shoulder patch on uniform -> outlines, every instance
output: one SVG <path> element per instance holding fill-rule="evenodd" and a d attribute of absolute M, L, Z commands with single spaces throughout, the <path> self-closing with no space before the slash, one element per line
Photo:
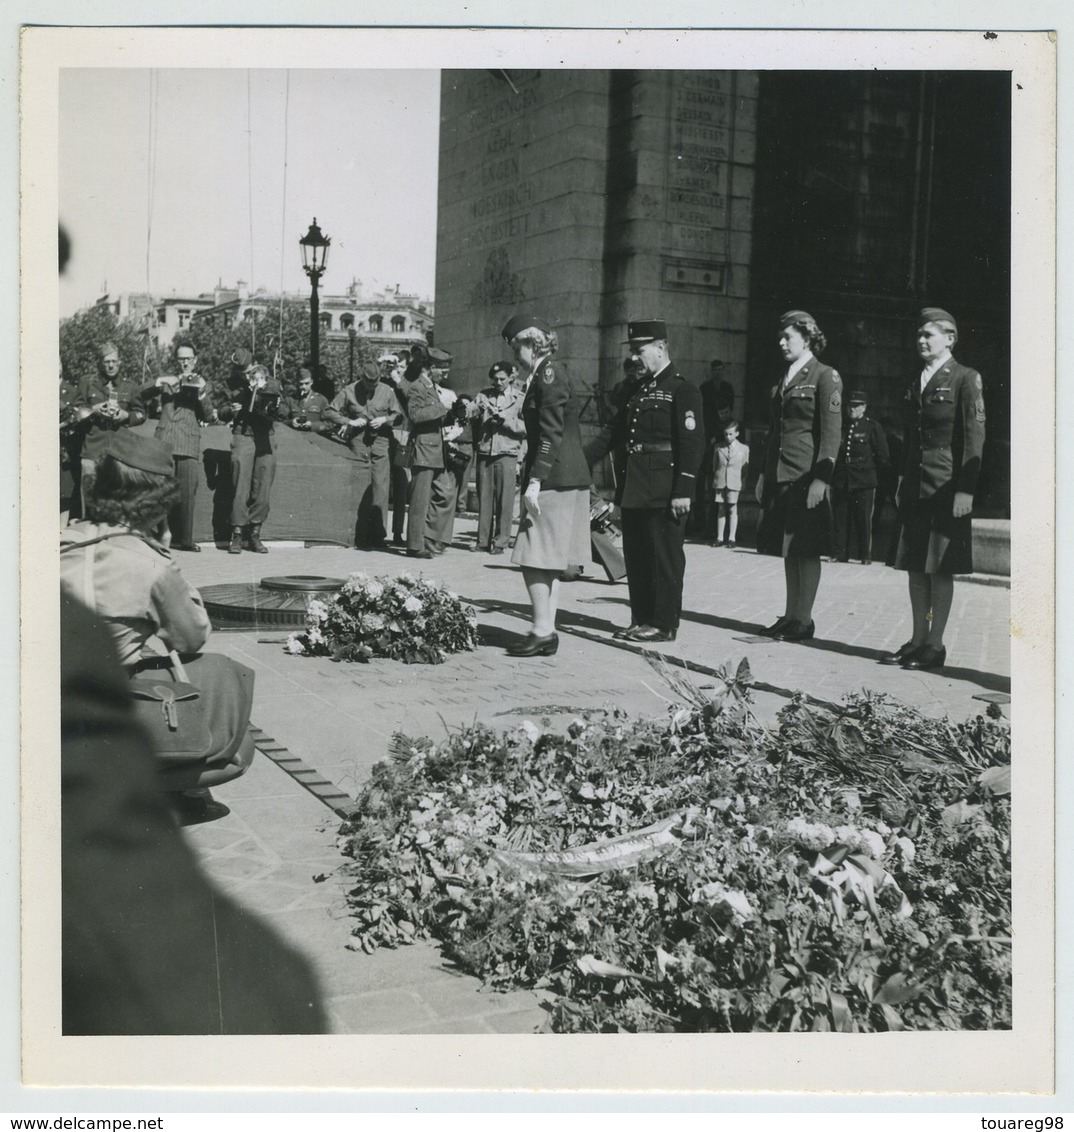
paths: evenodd
<path fill-rule="evenodd" d="M 556 375 L 552 367 L 548 366 L 544 371 L 543 378 L 544 383 L 549 384 L 553 383 L 556 379 Z"/>
<path fill-rule="evenodd" d="M 691 410 L 687 410 L 684 417 L 684 426 L 687 430 L 692 431 L 696 428 L 696 421 L 694 412 Z"/>
<path fill-rule="evenodd" d="M 832 369 L 832 376 L 833 380 L 837 383 L 841 383 L 841 377 L 837 370 Z"/>
<path fill-rule="evenodd" d="M 841 410 L 841 392 L 837 387 L 831 394 L 829 402 L 829 410 L 832 412 L 837 412 Z"/>
<path fill-rule="evenodd" d="M 980 374 L 975 374 L 975 381 L 976 387 L 979 391 L 983 389 L 983 383 L 982 378 Z"/>
<path fill-rule="evenodd" d="M 976 420 L 982 424 L 985 420 L 985 407 L 983 397 L 978 396 L 975 402 L 975 412 Z"/>

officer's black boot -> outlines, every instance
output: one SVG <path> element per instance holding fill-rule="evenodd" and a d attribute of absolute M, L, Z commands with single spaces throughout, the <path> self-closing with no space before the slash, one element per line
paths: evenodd
<path fill-rule="evenodd" d="M 262 554 L 268 553 L 268 548 L 261 542 L 260 535 L 261 524 L 252 524 L 249 528 L 249 533 L 245 544 L 248 549 L 254 552 Z"/>
<path fill-rule="evenodd" d="M 237 526 L 232 528 L 232 532 L 228 550 L 229 554 L 239 554 L 242 550 L 242 528 Z"/>

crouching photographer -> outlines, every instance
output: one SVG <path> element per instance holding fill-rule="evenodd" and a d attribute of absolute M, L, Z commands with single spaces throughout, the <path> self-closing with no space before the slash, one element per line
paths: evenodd
<path fill-rule="evenodd" d="M 125 431 L 114 434 L 99 462 L 85 518 L 61 530 L 61 585 L 64 603 L 81 602 L 105 621 L 128 677 L 139 718 L 153 740 L 162 782 L 178 819 L 185 825 L 222 816 L 229 811 L 211 797 L 209 789 L 238 777 L 249 767 L 254 751 L 249 725 L 254 677 L 253 671 L 221 655 L 200 653 L 212 630 L 199 593 L 185 580 L 170 554 L 167 515 L 180 496 L 169 445 Z"/>

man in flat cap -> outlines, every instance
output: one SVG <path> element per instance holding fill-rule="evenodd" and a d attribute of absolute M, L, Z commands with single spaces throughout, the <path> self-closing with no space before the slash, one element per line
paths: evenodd
<path fill-rule="evenodd" d="M 879 474 L 889 462 L 888 446 L 882 427 L 867 415 L 867 396 L 862 390 L 856 390 L 850 393 L 847 418 L 832 478 L 833 546 L 836 561 L 848 562 L 852 533 L 862 562 L 867 565 L 872 561 L 871 537 L 874 500 Z"/>
<path fill-rule="evenodd" d="M 392 431 L 402 420 L 403 410 L 395 391 L 382 382 L 379 368 L 371 362 L 361 364 L 358 380 L 340 390 L 323 414 L 330 425 L 340 427 L 356 463 L 358 502 L 353 544 L 359 549 L 377 549 L 385 546 L 390 476 L 390 450 Z"/>
<path fill-rule="evenodd" d="M 626 453 L 625 476 L 618 498 L 622 513 L 623 549 L 627 567 L 631 614 L 631 626 L 614 634 L 619 639 L 662 642 L 674 640 L 680 620 L 685 560 L 683 541 L 705 447 L 702 398 L 699 389 L 676 372 L 669 355 L 667 326 L 663 320 L 653 319 L 628 323 L 628 344 L 638 368 L 638 384 L 634 393 L 609 426 L 586 450 L 591 464 L 615 447 Z"/>

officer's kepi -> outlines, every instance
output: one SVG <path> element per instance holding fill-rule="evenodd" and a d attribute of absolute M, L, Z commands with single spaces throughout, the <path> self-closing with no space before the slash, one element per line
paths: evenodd
<path fill-rule="evenodd" d="M 634 321 L 628 323 L 628 339 L 624 344 L 632 346 L 640 346 L 657 340 L 667 340 L 667 326 L 665 320 L 655 319 Z"/>

